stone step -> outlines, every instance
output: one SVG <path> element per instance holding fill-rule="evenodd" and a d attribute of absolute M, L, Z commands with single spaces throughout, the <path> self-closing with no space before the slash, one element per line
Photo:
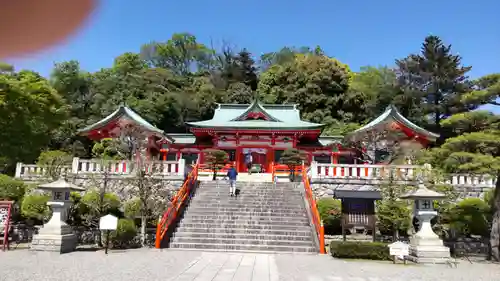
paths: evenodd
<path fill-rule="evenodd" d="M 247 245 L 253 245 L 278 246 L 288 246 L 292 247 L 297 246 L 308 246 L 313 247 L 312 241 L 282 240 L 278 240 L 244 239 L 218 238 L 211 238 L 205 237 L 201 238 L 191 237 L 174 237 L 173 243 L 182 243 L 217 244 Z"/>
<path fill-rule="evenodd" d="M 215 223 L 199 223 L 187 222 L 183 219 L 180 224 L 180 226 L 188 227 L 193 228 L 201 228 L 205 229 L 212 228 L 226 228 L 249 229 L 268 229 L 273 230 L 277 229 L 282 230 L 303 230 L 310 229 L 310 225 L 301 225 L 279 224 L 257 224 L 239 223 L 241 224 L 233 223 L 223 223 L 219 222 Z"/>
<path fill-rule="evenodd" d="M 185 219 L 189 219 L 210 220 L 244 220 L 267 221 L 288 221 L 309 222 L 307 216 L 294 217 L 286 216 L 272 216 L 250 215 L 247 214 L 243 215 L 219 214 L 212 215 L 202 214 L 194 214 L 188 213 L 185 217 Z"/>
<path fill-rule="evenodd" d="M 188 213 L 215 213 L 219 214 L 224 213 L 236 213 L 257 214 L 268 215 L 270 214 L 283 215 L 287 214 L 289 216 L 306 215 L 306 211 L 305 207 L 288 208 L 266 207 L 250 208 L 244 207 L 240 207 L 233 205 L 225 207 L 215 206 L 201 206 L 198 204 L 192 204 L 188 208 Z"/>
<path fill-rule="evenodd" d="M 261 234 L 236 233 L 216 233 L 194 232 L 176 232 L 173 236 L 177 238 L 180 237 L 198 238 L 221 239 L 238 239 L 261 240 L 282 240 L 289 241 L 287 240 L 300 241 L 307 241 L 311 242 L 311 232 L 304 235 L 298 235 L 295 233 L 288 235 Z"/>
<path fill-rule="evenodd" d="M 294 195 L 301 196 L 303 192 L 301 191 L 303 190 L 295 189 L 286 190 L 266 189 L 253 189 L 244 187 L 236 186 L 236 189 L 238 189 L 242 195 L 244 193 L 250 194 L 265 195 Z M 197 190 L 197 193 L 200 194 L 206 193 L 210 194 L 219 193 L 224 193 L 229 192 L 230 188 L 229 186 L 220 186 L 222 187 L 205 188 L 201 188 Z"/>
<path fill-rule="evenodd" d="M 303 194 L 299 192 L 254 192 L 250 190 L 240 190 L 239 193 L 240 196 L 244 196 L 267 197 L 294 197 L 299 198 L 303 197 Z M 223 196 L 229 194 L 230 190 L 228 189 L 217 189 L 219 190 L 211 191 L 199 191 L 195 194 L 197 195 L 210 196 Z"/>
<path fill-rule="evenodd" d="M 299 247 L 279 246 L 257 245 L 218 244 L 214 244 L 202 243 L 204 244 L 194 243 L 177 242 L 175 243 L 171 243 L 171 248 L 184 249 L 191 249 L 210 250 L 233 251 L 249 251 L 272 252 L 294 252 L 311 253 L 315 253 L 318 251 L 313 247 Z"/>
<path fill-rule="evenodd" d="M 243 200 L 288 200 L 303 201 L 303 198 L 300 194 L 299 196 L 295 195 L 259 195 L 240 193 L 236 198 Z M 234 197 L 230 196 L 229 190 L 226 194 L 226 192 L 218 194 L 200 194 L 198 193 L 194 195 L 194 198 L 215 199 L 222 198 L 229 198 L 233 199 Z"/>
<path fill-rule="evenodd" d="M 280 229 L 278 228 L 270 230 L 271 229 L 255 229 L 233 228 L 198 228 L 192 227 L 180 226 L 177 230 L 176 235 L 184 233 L 199 233 L 208 234 L 206 233 L 217 235 L 215 234 L 228 235 L 262 235 L 271 236 L 275 235 L 284 236 L 291 236 L 304 237 L 308 236 L 311 237 L 312 233 L 311 228 L 300 230 Z"/>
<path fill-rule="evenodd" d="M 252 188 L 259 188 L 280 189 L 289 189 L 300 188 L 302 184 L 293 185 L 287 184 L 275 185 L 271 183 L 258 183 L 252 182 L 236 181 L 236 185 L 239 186 L 247 187 Z M 220 181 L 216 182 L 203 182 L 200 187 L 204 187 L 225 186 L 229 186 L 229 181 Z"/>
<path fill-rule="evenodd" d="M 205 219 L 193 218 L 188 216 L 181 220 L 186 223 L 209 224 L 219 224 L 226 225 L 231 224 L 254 225 L 272 225 L 276 226 L 280 225 L 297 226 L 310 226 L 309 222 L 305 220 L 279 220 L 275 219 L 269 220 L 259 220 L 249 219 L 251 220 L 238 219 L 234 220 L 230 219 Z"/>
<path fill-rule="evenodd" d="M 255 203 L 235 202 L 223 202 L 219 203 L 215 202 L 213 203 L 200 201 L 198 202 L 193 202 L 192 204 L 196 203 L 196 207 L 215 208 L 235 208 L 240 209 L 257 210 L 262 209 L 279 210 L 283 211 L 292 210 L 296 210 L 300 208 L 300 210 L 304 210 L 304 207 L 297 205 L 290 205 L 283 202 L 279 202 L 271 203 L 273 202 Z"/>
<path fill-rule="evenodd" d="M 230 197 L 228 194 L 226 197 L 212 198 L 194 197 L 193 201 L 198 203 L 211 204 L 237 204 L 256 205 L 260 205 L 283 206 L 295 206 L 299 207 L 303 205 L 303 199 L 297 199 L 275 198 L 263 198 L 259 199 L 257 198 L 253 199 L 236 197 Z"/>

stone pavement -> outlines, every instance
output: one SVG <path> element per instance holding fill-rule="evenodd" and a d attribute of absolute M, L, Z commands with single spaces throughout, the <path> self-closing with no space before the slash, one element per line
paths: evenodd
<path fill-rule="evenodd" d="M 442 265 L 427 266 L 415 265 L 395 265 L 385 262 L 336 260 L 327 255 L 237 253 L 208 252 L 140 249 L 124 251 L 112 251 L 107 256 L 102 252 L 76 252 L 62 255 L 43 252 L 32 252 L 25 250 L 16 250 L 8 252 L 0 252 L 0 281 L 43 280 L 66 280 L 70 281 L 89 280 L 97 281 L 101 280 L 136 281 L 142 280 L 217 281 L 365 281 L 426 281 L 445 280 L 496 281 L 500 280 L 500 265 L 462 262 L 455 269 Z"/>

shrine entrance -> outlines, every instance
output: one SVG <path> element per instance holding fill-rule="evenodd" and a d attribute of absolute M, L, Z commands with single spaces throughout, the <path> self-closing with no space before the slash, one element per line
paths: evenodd
<path fill-rule="evenodd" d="M 252 157 L 252 172 L 267 172 L 268 167 L 270 163 L 268 159 L 269 155 L 269 149 L 265 148 L 242 148 L 240 157 L 241 161 L 239 162 L 240 167 L 239 171 L 248 172 L 248 168 L 246 162 L 246 158 L 249 153 Z"/>

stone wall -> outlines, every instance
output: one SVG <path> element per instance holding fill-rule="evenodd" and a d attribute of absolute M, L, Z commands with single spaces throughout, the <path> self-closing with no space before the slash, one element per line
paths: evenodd
<path fill-rule="evenodd" d="M 378 190 L 378 186 L 383 183 L 377 181 L 355 180 L 346 181 L 340 180 L 331 180 L 327 181 L 324 180 L 320 181 L 312 181 L 311 187 L 315 195 L 320 198 L 323 197 L 332 197 L 335 190 L 342 190 L 365 191 L 374 191 Z M 491 188 L 479 186 L 455 186 L 455 189 L 460 199 L 467 198 L 483 198 L 485 193 Z M 402 184 L 414 185 L 417 183 L 411 182 L 406 182 Z"/>
<path fill-rule="evenodd" d="M 117 194 L 121 200 L 125 201 L 137 195 L 139 191 L 138 187 L 140 183 L 136 177 L 123 175 L 117 176 L 111 176 L 106 179 L 102 175 L 94 176 L 85 176 L 80 175 L 76 176 L 72 176 L 68 177 L 68 180 L 77 185 L 87 189 L 98 188 L 103 188 L 106 184 L 106 191 Z M 150 177 L 144 178 L 143 183 L 152 189 L 155 196 L 163 197 L 162 199 L 167 198 L 172 195 L 182 187 L 183 183 L 183 178 L 175 177 Z"/>
<path fill-rule="evenodd" d="M 125 201 L 135 196 L 138 192 L 139 181 L 136 176 L 126 175 L 111 175 L 105 178 L 102 174 L 68 174 L 66 180 L 86 189 L 99 188 L 103 188 L 105 184 L 107 192 L 117 193 L 121 200 Z M 172 195 L 183 186 L 184 177 L 174 176 L 158 176 L 156 177 L 145 177 L 144 182 L 146 185 L 151 187 L 155 194 L 163 199 Z M 51 180 L 38 178 L 34 179 L 23 179 L 28 184 L 36 185 L 42 183 L 48 182 Z"/>
<path fill-rule="evenodd" d="M 20 243 L 31 243 L 34 234 L 36 234 L 41 226 L 30 226 L 23 224 L 17 224 L 13 225 L 10 239 L 13 248 Z M 82 226 L 78 227 L 73 227 L 73 230 L 77 237 L 79 246 L 90 245 L 92 246 L 97 245 L 98 238 L 100 231 L 96 228 L 88 228 Z M 156 228 L 146 228 L 146 241 L 147 245 L 153 246 L 155 242 Z M 130 247 L 136 247 L 140 245 L 140 238 L 139 227 L 138 229 L 138 235 L 130 243 Z"/>

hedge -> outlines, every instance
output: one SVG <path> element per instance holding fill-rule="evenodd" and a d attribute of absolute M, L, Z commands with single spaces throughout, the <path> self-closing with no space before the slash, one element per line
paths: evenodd
<path fill-rule="evenodd" d="M 384 243 L 376 242 L 363 242 L 345 241 L 347 242 L 339 241 L 332 241 L 330 244 L 330 251 L 333 257 L 340 258 L 360 259 L 381 260 L 392 260 L 389 252 L 388 244 Z"/>

